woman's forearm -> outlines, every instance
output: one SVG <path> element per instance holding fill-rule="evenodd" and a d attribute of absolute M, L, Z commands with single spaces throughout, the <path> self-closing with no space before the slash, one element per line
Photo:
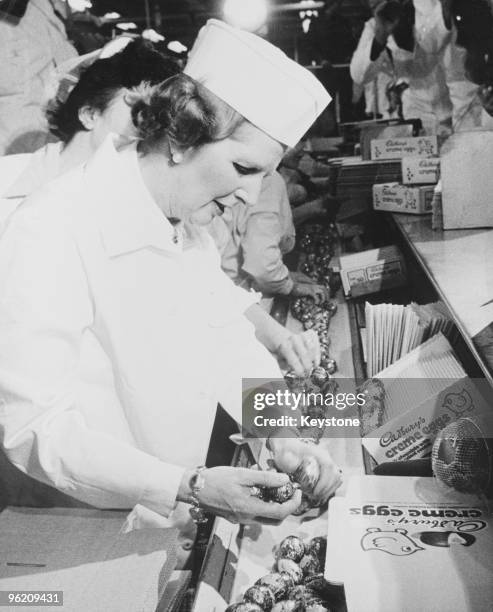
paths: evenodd
<path fill-rule="evenodd" d="M 257 304 L 254 304 L 245 311 L 245 316 L 254 326 L 257 339 L 271 352 L 276 352 L 284 340 L 290 336 L 290 332 L 280 324 Z"/>

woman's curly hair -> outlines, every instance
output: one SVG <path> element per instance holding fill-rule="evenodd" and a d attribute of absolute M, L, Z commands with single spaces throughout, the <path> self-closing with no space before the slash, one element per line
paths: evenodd
<path fill-rule="evenodd" d="M 155 49 L 151 43 L 141 38 L 137 38 L 126 46 L 123 50 L 108 58 L 97 60 L 83 72 L 78 82 L 64 103 L 56 99 L 48 106 L 47 115 L 50 131 L 65 143 L 69 142 L 76 133 L 85 129 L 79 118 L 79 110 L 86 106 L 102 112 L 106 110 L 120 90 L 124 88 L 133 88 L 144 82 L 152 84 L 160 83 L 179 72 L 179 66 L 171 59 L 166 57 Z"/>
<path fill-rule="evenodd" d="M 235 110 L 199 83 L 184 74 L 179 74 L 154 87 L 144 86 L 129 94 L 127 98 L 132 107 L 132 120 L 137 129 L 141 151 L 146 152 L 157 146 L 166 137 L 177 146 L 184 149 L 223 139 L 231 135 L 245 119 Z"/>

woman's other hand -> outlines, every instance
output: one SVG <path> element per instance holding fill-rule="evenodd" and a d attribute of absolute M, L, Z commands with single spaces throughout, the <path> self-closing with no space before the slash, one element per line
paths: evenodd
<path fill-rule="evenodd" d="M 327 449 L 323 445 L 308 444 L 302 441 L 298 438 L 284 438 L 278 437 L 269 439 L 269 445 L 272 451 L 274 463 L 279 470 L 286 473 L 292 473 L 301 465 L 302 461 L 308 458 L 314 458 L 318 464 L 319 476 L 310 495 L 316 503 L 323 504 L 332 496 L 342 483 L 342 472 L 333 460 Z"/>
<path fill-rule="evenodd" d="M 293 334 L 285 338 L 277 350 L 277 356 L 286 363 L 290 370 L 293 370 L 297 375 L 301 377 L 309 375 L 312 369 L 319 365 L 321 356 L 320 345 L 318 336 L 314 330 L 308 330 L 302 333 Z"/>
<path fill-rule="evenodd" d="M 298 282 L 305 284 L 317 284 L 317 282 L 316 281 L 305 274 L 299 271 L 291 271 L 290 273 L 290 277 L 291 277 L 293 281 Z"/>
<path fill-rule="evenodd" d="M 298 508 L 301 502 L 301 492 L 297 489 L 292 498 L 284 503 L 266 502 L 255 496 L 256 487 L 279 487 L 289 482 L 289 476 L 273 471 L 260 471 L 252 469 L 221 466 L 204 470 L 202 474 L 205 484 L 197 496 L 201 506 L 205 510 L 228 520 L 233 523 L 247 524 L 261 522 L 259 523 L 277 524 L 281 522 Z M 189 473 L 185 473 L 184 482 L 189 483 Z"/>
<path fill-rule="evenodd" d="M 330 296 L 329 291 L 326 287 L 318 284 L 295 281 L 293 287 L 291 291 L 291 296 L 296 297 L 309 296 L 314 298 L 316 303 L 321 303 L 325 301 L 328 301 Z"/>

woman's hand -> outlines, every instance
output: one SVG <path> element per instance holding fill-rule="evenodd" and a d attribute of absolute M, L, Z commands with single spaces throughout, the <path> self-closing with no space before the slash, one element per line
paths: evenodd
<path fill-rule="evenodd" d="M 298 438 L 270 438 L 269 445 L 272 451 L 274 463 L 279 470 L 286 473 L 293 473 L 300 465 L 304 458 L 311 457 L 317 461 L 320 473 L 320 475 L 313 490 L 310 494 L 316 503 L 321 504 L 325 503 L 335 492 L 342 483 L 342 472 L 332 459 L 327 449 L 320 445 L 310 444 L 303 442 Z"/>
<path fill-rule="evenodd" d="M 306 283 L 295 281 L 293 287 L 291 291 L 291 295 L 295 297 L 309 296 L 314 298 L 317 303 L 321 303 L 330 299 L 329 290 L 324 286 L 312 283 Z"/>
<path fill-rule="evenodd" d="M 288 475 L 270 471 L 260 471 L 251 469 L 222 466 L 204 470 L 202 474 L 205 484 L 197 496 L 201 506 L 207 511 L 225 518 L 231 522 L 245 524 L 257 522 L 273 524 L 277 524 L 281 522 L 298 508 L 301 502 L 301 492 L 296 490 L 293 498 L 283 503 L 267 502 L 261 500 L 253 494 L 252 487 L 280 487 L 289 481 Z M 184 479 L 188 478 L 188 474 Z"/>
<path fill-rule="evenodd" d="M 286 363 L 288 367 L 301 377 L 309 375 L 312 369 L 320 364 L 321 354 L 319 339 L 317 333 L 313 330 L 308 330 L 299 334 L 293 334 L 285 338 L 279 346 L 276 352 L 278 357 Z"/>
<path fill-rule="evenodd" d="M 297 271 L 290 271 L 290 276 L 293 281 L 305 284 L 317 284 L 316 281 L 305 274 L 301 272 Z"/>

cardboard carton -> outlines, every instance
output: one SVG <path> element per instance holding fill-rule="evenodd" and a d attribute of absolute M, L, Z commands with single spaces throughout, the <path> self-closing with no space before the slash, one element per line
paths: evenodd
<path fill-rule="evenodd" d="M 432 204 L 434 192 L 433 186 L 408 186 L 397 183 L 385 183 L 373 185 L 373 206 L 375 210 L 413 214 L 427 214 L 432 212 Z"/>
<path fill-rule="evenodd" d="M 407 157 L 418 157 L 423 158 L 436 157 L 438 154 L 438 142 L 436 136 L 421 136 L 417 137 L 377 139 L 371 142 L 371 160 L 390 159 L 401 159 Z"/>
<path fill-rule="evenodd" d="M 435 185 L 438 181 L 440 165 L 440 158 L 419 158 L 411 157 L 411 158 L 402 158 L 402 181 L 404 185 Z"/>

